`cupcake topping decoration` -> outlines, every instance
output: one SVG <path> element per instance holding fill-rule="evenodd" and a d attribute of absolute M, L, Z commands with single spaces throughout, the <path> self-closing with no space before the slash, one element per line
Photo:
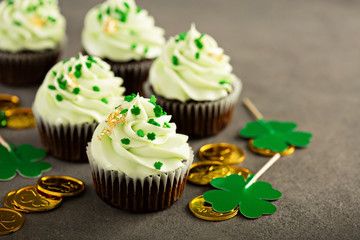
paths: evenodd
<path fill-rule="evenodd" d="M 117 102 L 121 99 L 124 89 L 121 85 L 123 81 L 121 78 L 115 76 L 107 63 L 98 58 L 89 56 L 85 56 L 81 55 L 68 59 L 58 63 L 50 70 L 38 92 L 36 97 L 34 106 L 39 113 L 43 116 L 47 115 L 54 122 L 64 122 L 80 123 L 87 122 L 91 123 L 94 121 L 100 122 Z M 58 110 L 55 113 L 54 108 Z"/>
<path fill-rule="evenodd" d="M 310 143 L 310 139 L 312 138 L 312 134 L 307 132 L 293 131 L 297 126 L 297 124 L 293 122 L 267 121 L 265 121 L 262 115 L 251 102 L 249 99 L 244 99 L 244 103 L 256 117 L 257 121 L 248 122 L 244 128 L 239 131 L 240 135 L 244 137 L 253 139 L 252 143 L 255 148 L 264 149 L 268 149 L 274 152 L 283 152 L 289 148 L 289 146 L 304 147 Z"/>
<path fill-rule="evenodd" d="M 52 166 L 48 163 L 37 160 L 44 158 L 47 154 L 45 150 L 39 148 L 35 148 L 31 145 L 27 144 L 23 144 L 16 147 L 12 144 L 7 143 L 0 135 L 0 180 L 10 180 L 14 178 L 18 172 L 22 177 L 32 178 L 42 176 L 42 172 L 50 170 Z"/>
<path fill-rule="evenodd" d="M 171 116 L 167 115 L 158 104 L 156 106 L 156 98 L 153 96 L 149 99 L 133 94 L 124 97 L 124 101 L 119 104 L 109 115 L 107 119 L 99 125 L 95 131 L 91 144 L 91 153 L 96 159 L 100 159 L 102 166 L 112 165 L 116 170 L 120 170 L 131 177 L 142 177 L 172 171 L 182 167 L 191 156 L 191 151 L 187 143 L 188 137 L 184 135 L 176 133 L 176 125 L 170 122 Z"/>
<path fill-rule="evenodd" d="M 276 207 L 271 203 L 265 200 L 275 200 L 281 197 L 281 192 L 275 189 L 267 182 L 257 182 L 257 179 L 280 158 L 280 154 L 276 153 L 255 175 L 249 174 L 246 181 L 242 175 L 234 174 L 228 176 L 224 178 L 216 178 L 211 180 L 210 184 L 220 190 L 211 190 L 203 194 L 204 200 L 212 205 L 212 209 L 216 212 L 220 213 L 224 213 L 232 211 L 238 207 L 241 214 L 248 218 L 257 218 L 265 214 L 272 214 L 276 212 Z"/>
<path fill-rule="evenodd" d="M 131 60 L 152 59 L 160 55 L 162 46 L 165 42 L 164 35 L 164 30 L 155 26 L 153 17 L 149 16 L 147 11 L 137 7 L 134 0 L 108 0 L 89 11 L 85 19 L 85 25 L 82 36 L 82 42 L 85 49 L 90 54 L 115 61 L 127 62 Z"/>
<path fill-rule="evenodd" d="M 16 52 L 25 50 L 36 51 L 48 49 L 53 49 L 59 46 L 65 37 L 65 19 L 61 14 L 58 7 L 58 0 L 12 0 L 10 1 L 2 1 L 0 4 L 0 49 L 12 52 Z"/>
<path fill-rule="evenodd" d="M 233 90 L 233 83 L 236 77 L 232 72 L 232 67 L 229 62 L 230 60 L 229 56 L 224 55 L 224 50 L 220 48 L 214 39 L 209 34 L 202 34 L 196 30 L 194 23 L 189 31 L 182 33 L 170 39 L 166 44 L 160 57 L 155 60 L 150 70 L 149 79 L 155 93 L 167 99 L 175 99 L 184 102 L 191 100 L 200 101 L 214 101 L 228 96 Z"/>

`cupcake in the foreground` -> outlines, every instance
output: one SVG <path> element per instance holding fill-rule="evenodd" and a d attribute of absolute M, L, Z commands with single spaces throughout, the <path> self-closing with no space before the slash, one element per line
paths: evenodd
<path fill-rule="evenodd" d="M 0 3 L 0 83 L 3 83 L 15 86 L 19 86 L 37 83 L 42 81 L 50 68 L 56 63 L 60 53 L 61 47 L 65 38 L 65 19 L 60 13 L 57 0 L 5 0 Z"/>
<path fill-rule="evenodd" d="M 123 78 L 127 94 L 139 92 L 141 95 L 143 91 L 142 87 L 148 76 L 149 69 L 154 59 L 160 55 L 162 47 L 165 42 L 164 34 L 164 30 L 156 26 L 153 17 L 149 15 L 147 11 L 137 6 L 134 0 L 108 0 L 103 3 L 93 8 L 87 13 L 82 34 L 82 45 L 87 54 L 97 56 L 108 62 L 111 66 L 115 74 Z"/>
<path fill-rule="evenodd" d="M 149 82 L 145 86 L 146 95 L 155 94 L 160 104 L 168 113 L 172 115 L 174 121 L 177 125 L 179 132 L 186 134 L 193 137 L 203 137 L 213 135 L 217 133 L 225 127 L 230 121 L 242 87 L 241 82 L 232 72 L 232 67 L 229 63 L 230 58 L 224 54 L 223 49 L 219 48 L 215 40 L 210 36 L 206 34 L 201 34 L 196 30 L 194 24 L 189 31 L 182 33 L 175 37 L 170 38 L 164 48 L 161 56 L 155 60 L 150 70 Z"/>
<path fill-rule="evenodd" d="M 123 99 L 124 88 L 121 85 L 123 81 L 120 77 L 115 77 L 108 64 L 95 57 L 85 56 L 81 56 L 71 58 L 58 63 L 49 71 L 38 91 L 33 106 L 33 110 L 43 146 L 50 154 L 62 160 L 81 162 L 87 162 L 86 148 L 87 142 L 91 139 L 93 132 L 98 124 L 104 119 L 116 103 Z"/>
<path fill-rule="evenodd" d="M 112 206 L 122 209 L 135 212 L 149 212 L 162 210 L 170 206 L 179 199 L 184 190 L 189 169 L 193 160 L 193 151 L 187 142 L 188 136 L 176 133 L 176 125 L 170 121 L 171 117 L 164 112 L 160 106 L 155 104 L 157 99 L 153 96 L 149 99 L 133 94 L 125 97 L 124 101 L 120 103 L 96 129 L 87 150 L 96 192 L 100 198 Z"/>

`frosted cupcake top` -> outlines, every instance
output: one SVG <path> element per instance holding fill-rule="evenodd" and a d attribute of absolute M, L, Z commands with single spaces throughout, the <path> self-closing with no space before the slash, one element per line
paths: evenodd
<path fill-rule="evenodd" d="M 239 81 L 232 73 L 232 67 L 229 63 L 230 59 L 229 56 L 225 55 L 223 49 L 219 47 L 214 39 L 210 36 L 206 34 L 200 34 L 192 24 L 190 31 L 182 33 L 175 37 L 170 38 L 166 44 L 160 57 L 155 60 L 150 70 L 150 74 L 149 79 L 155 93 L 168 99 L 175 99 L 184 102 L 189 100 L 202 101 L 208 101 L 217 100 L 226 96 L 233 90 L 232 83 L 234 80 Z"/>
<path fill-rule="evenodd" d="M 124 88 L 120 85 L 124 82 L 120 77 L 115 77 L 108 64 L 96 57 L 84 56 L 80 55 L 58 63 L 48 72 L 36 95 L 35 101 L 33 107 L 35 111 L 45 120 L 53 124 L 69 123 L 74 124 L 99 122 L 103 120 L 116 103 L 123 99 Z"/>
<path fill-rule="evenodd" d="M 91 143 L 91 154 L 97 163 L 106 170 L 116 170 L 124 173 L 132 178 L 143 178 L 147 176 L 170 172 L 183 167 L 192 156 L 192 152 L 187 142 L 188 138 L 186 135 L 176 133 L 176 125 L 170 122 L 171 116 L 167 115 L 158 104 L 156 106 L 156 100 L 154 96 L 148 99 L 133 94 L 125 97 L 124 101 L 111 112 L 107 119 L 99 124 L 94 133 Z"/>
<path fill-rule="evenodd" d="M 155 26 L 153 17 L 148 15 L 147 11 L 137 6 L 134 0 L 108 0 L 103 3 L 91 9 L 87 14 L 85 20 L 85 24 L 82 35 L 82 44 L 84 48 L 89 54 L 103 58 L 107 58 L 113 61 L 128 62 L 126 61 L 145 59 L 152 59 L 160 55 L 162 46 L 165 42 L 164 35 L 164 30 Z"/>
<path fill-rule="evenodd" d="M 60 13 L 57 0 L 5 0 L 0 3 L 0 50 L 14 52 L 29 50 L 32 51 L 39 51 L 49 49 L 54 49 L 60 45 L 64 39 L 65 35 L 65 18 Z"/>

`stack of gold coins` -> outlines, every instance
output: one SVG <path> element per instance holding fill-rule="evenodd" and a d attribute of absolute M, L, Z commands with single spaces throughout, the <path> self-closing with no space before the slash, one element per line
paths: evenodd
<path fill-rule="evenodd" d="M 18 108 L 20 100 L 17 96 L 6 94 L 0 94 L 0 127 L 4 127 L 16 129 L 19 129 L 35 127 L 36 125 L 33 113 L 31 108 Z"/>
<path fill-rule="evenodd" d="M 43 212 L 54 209 L 60 205 L 64 197 L 76 196 L 80 194 L 85 190 L 85 186 L 83 182 L 74 178 L 66 176 L 46 176 L 39 179 L 36 185 L 32 186 L 28 186 L 15 190 L 9 192 L 4 198 L 4 206 L 7 208 L 0 208 L 0 224 L 0 235 L 4 235 L 18 230 L 23 226 L 24 218 L 20 212 L 26 213 Z M 15 220 L 7 222 L 6 218 L 13 219 Z"/>

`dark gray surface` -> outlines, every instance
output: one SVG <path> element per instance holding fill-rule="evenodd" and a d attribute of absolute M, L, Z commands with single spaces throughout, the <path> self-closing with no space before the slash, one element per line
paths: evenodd
<path fill-rule="evenodd" d="M 86 193 L 77 198 L 65 200 L 61 207 L 51 212 L 38 214 L 26 214 L 25 226 L 19 231 L 1 239 L 184 239 L 347 239 L 360 239 L 360 179 L 359 175 L 360 163 L 359 113 L 360 75 L 359 60 L 360 1 L 350 0 L 343 1 L 327 0 L 297 1 L 275 0 L 230 0 L 224 1 L 212 0 L 152 1 L 138 0 L 137 2 L 155 16 L 156 23 L 167 31 L 167 37 L 188 30 L 191 22 L 195 22 L 199 30 L 212 35 L 231 57 L 235 73 L 242 78 L 244 88 L 241 97 L 249 96 L 267 119 L 298 122 L 300 130 L 312 132 L 314 136 L 311 145 L 279 160 L 261 179 L 269 182 L 283 193 L 283 197 L 274 203 L 278 209 L 277 213 L 254 220 L 249 220 L 239 216 L 225 222 L 209 222 L 194 218 L 187 208 L 189 201 L 209 189 L 188 184 L 182 197 L 174 206 L 162 212 L 147 214 L 133 214 L 112 208 L 100 200 L 94 192 L 89 166 L 85 164 L 71 164 L 47 157 L 46 161 L 52 163 L 53 169 L 45 175 L 59 174 L 74 176 L 84 181 L 87 186 Z M 252 118 L 239 101 L 231 125 L 218 135 L 210 138 L 190 141 L 191 146 L 197 151 L 201 145 L 213 142 L 231 142 L 247 150 L 247 157 L 242 166 L 256 172 L 269 158 L 255 155 L 248 151 L 246 141 L 237 136 L 237 131 Z M 98 1 L 90 0 L 62 1 L 62 11 L 68 20 L 67 26 L 69 39 L 63 59 L 75 55 L 81 49 L 80 38 L 85 12 Z M 0 129 L 5 139 L 16 144 L 31 143 L 40 148 L 39 137 L 35 129 L 19 131 Z M 37 87 L 15 89 L 0 85 L 0 92 L 16 94 L 22 99 L 23 106 L 31 106 Z M 18 176 L 13 180 L 0 183 L 0 197 L 11 190 L 36 183 L 36 179 L 26 179 Z"/>

